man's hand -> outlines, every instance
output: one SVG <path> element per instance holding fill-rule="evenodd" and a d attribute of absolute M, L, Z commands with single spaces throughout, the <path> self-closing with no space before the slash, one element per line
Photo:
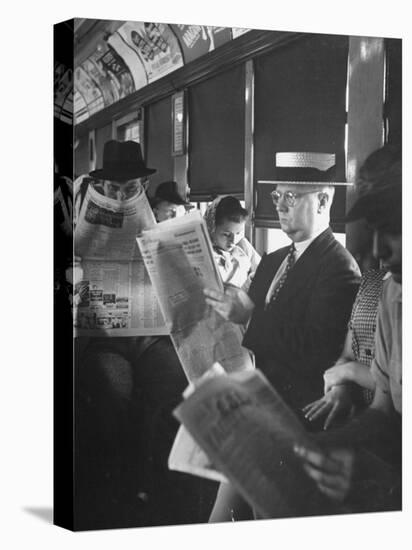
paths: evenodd
<path fill-rule="evenodd" d="M 349 388 L 345 385 L 339 385 L 332 388 L 322 398 L 311 403 L 305 406 L 302 410 L 306 417 L 310 422 L 326 416 L 324 426 L 325 431 L 338 418 L 336 417 L 349 416 L 353 411 L 354 407 Z"/>
<path fill-rule="evenodd" d="M 239 288 L 232 286 L 227 286 L 224 292 L 222 292 L 206 288 L 204 291 L 206 298 L 206 303 L 215 309 L 216 312 L 224 318 L 238 324 L 245 324 L 249 319 L 254 308 L 254 304 L 245 291 Z"/>
<path fill-rule="evenodd" d="M 328 452 L 321 452 L 312 450 L 299 446 L 294 446 L 294 452 L 303 460 L 303 466 L 306 472 L 317 484 L 319 490 L 334 500 L 341 502 L 345 499 L 351 487 L 353 472 L 354 455 L 352 451 L 345 449 L 335 449 Z"/>

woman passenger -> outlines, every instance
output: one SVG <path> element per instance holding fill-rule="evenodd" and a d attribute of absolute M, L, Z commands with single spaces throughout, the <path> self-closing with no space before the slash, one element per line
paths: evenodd
<path fill-rule="evenodd" d="M 219 196 L 208 207 L 204 215 L 213 246 L 215 259 L 224 283 L 240 287 L 247 291 L 253 276 L 261 259 L 260 256 L 249 242 L 243 235 L 244 227 L 248 214 L 247 210 L 243 208 L 239 200 L 232 196 Z"/>

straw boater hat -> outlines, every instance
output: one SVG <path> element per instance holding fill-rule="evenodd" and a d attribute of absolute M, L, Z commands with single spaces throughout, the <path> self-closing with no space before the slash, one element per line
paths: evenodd
<path fill-rule="evenodd" d="M 103 164 L 102 168 L 92 171 L 89 175 L 94 178 L 99 179 L 121 181 L 125 181 L 153 174 L 157 170 L 146 167 L 142 154 L 141 147 L 139 143 L 132 141 L 127 141 L 123 142 L 115 140 L 111 140 L 105 143 L 103 153 Z"/>
<path fill-rule="evenodd" d="M 260 180 L 259 183 L 283 184 L 316 185 L 344 186 L 351 185 L 353 183 L 335 181 L 336 165 L 336 155 L 332 153 L 308 152 L 277 152 L 275 156 L 276 174 L 276 180 Z"/>

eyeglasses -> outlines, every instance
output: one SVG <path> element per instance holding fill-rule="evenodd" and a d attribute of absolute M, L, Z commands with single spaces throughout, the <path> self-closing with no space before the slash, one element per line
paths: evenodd
<path fill-rule="evenodd" d="M 113 199 L 120 200 L 126 200 L 133 197 L 138 194 L 141 187 L 141 184 L 138 179 L 135 179 L 124 182 L 117 182 L 106 180 L 97 180 L 93 185 L 96 190 L 101 194 Z"/>
<path fill-rule="evenodd" d="M 285 202 L 288 207 L 294 207 L 298 199 L 305 195 L 318 192 L 313 190 L 305 192 L 300 193 L 296 193 L 291 191 L 286 191 L 283 193 L 276 190 L 271 192 L 271 196 L 273 203 L 277 206 L 283 197 Z"/>

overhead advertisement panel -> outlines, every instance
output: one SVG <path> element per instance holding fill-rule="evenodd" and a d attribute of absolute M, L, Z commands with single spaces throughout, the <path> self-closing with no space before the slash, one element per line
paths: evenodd
<path fill-rule="evenodd" d="M 135 90 L 138 90 L 145 86 L 148 82 L 146 71 L 143 62 L 136 53 L 125 41 L 120 34 L 116 32 L 108 38 L 109 45 L 123 58 L 131 73 L 134 81 Z"/>
<path fill-rule="evenodd" d="M 119 96 L 118 97 L 117 89 L 113 86 L 112 81 L 107 74 L 103 69 L 101 65 L 96 62 L 96 60 L 91 57 L 85 61 L 82 65 L 84 69 L 89 75 L 91 79 L 99 89 L 102 93 L 105 106 L 109 105 L 113 103 L 118 100 Z"/>
<path fill-rule="evenodd" d="M 107 42 L 103 42 L 99 46 L 97 53 L 94 54 L 94 59 L 103 72 L 111 82 L 112 87 L 117 95 L 118 99 L 122 99 L 135 91 L 134 81 L 129 68 L 122 57 Z"/>
<path fill-rule="evenodd" d="M 73 110 L 73 73 L 72 69 L 67 67 L 63 63 L 56 62 L 54 68 L 54 116 L 69 124 L 72 124 Z"/>
<path fill-rule="evenodd" d="M 75 89 L 74 96 L 74 103 L 75 123 L 78 124 L 89 117 L 89 113 L 87 107 L 84 97 Z"/>
<path fill-rule="evenodd" d="M 102 91 L 96 85 L 87 72 L 81 67 L 76 68 L 74 74 L 74 85 L 75 89 L 83 98 L 87 106 L 88 111 L 90 115 L 98 111 L 104 107 L 104 101 Z"/>
<path fill-rule="evenodd" d="M 185 64 L 213 50 L 217 47 L 231 40 L 232 37 L 231 28 L 193 25 L 174 24 L 170 26 L 178 38 L 180 44 L 183 52 Z"/>
<path fill-rule="evenodd" d="M 173 33 L 168 25 L 159 23 L 127 22 L 117 29 L 117 33 L 125 43 L 133 50 L 145 69 L 148 83 L 158 79 L 175 70 L 183 65 L 183 57 L 176 37 Z"/>

